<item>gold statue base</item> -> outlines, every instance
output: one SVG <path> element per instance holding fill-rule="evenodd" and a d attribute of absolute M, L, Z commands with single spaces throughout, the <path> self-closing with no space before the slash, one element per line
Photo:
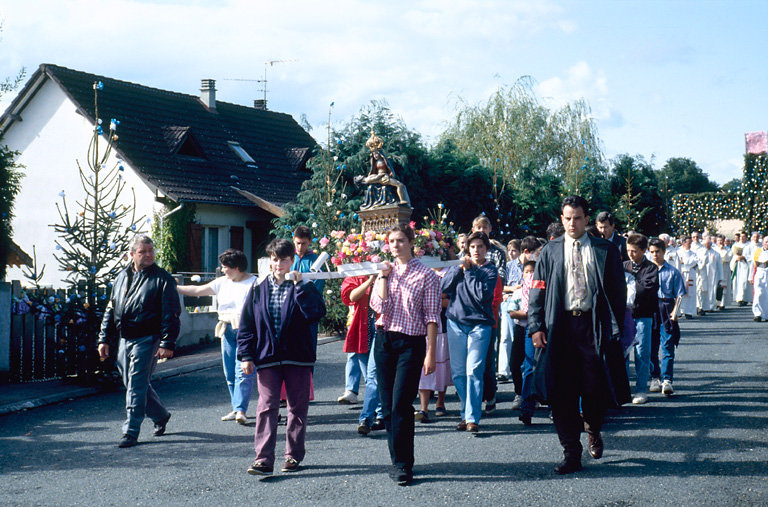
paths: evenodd
<path fill-rule="evenodd" d="M 414 208 L 404 204 L 392 204 L 394 205 L 381 206 L 358 211 L 357 213 L 361 220 L 361 232 L 372 231 L 380 233 L 389 231 L 391 228 L 399 224 L 408 224 Z"/>

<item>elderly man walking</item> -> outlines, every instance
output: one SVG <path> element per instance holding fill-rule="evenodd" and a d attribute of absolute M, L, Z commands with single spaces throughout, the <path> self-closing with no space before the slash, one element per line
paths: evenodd
<path fill-rule="evenodd" d="M 158 358 L 172 358 L 180 326 L 180 303 L 175 281 L 170 274 L 155 264 L 155 251 L 151 238 L 145 235 L 137 235 L 133 241 L 130 252 L 131 262 L 126 268 L 120 271 L 114 282 L 111 297 L 103 318 L 98 343 L 98 352 L 103 361 L 109 356 L 111 344 L 118 340 L 117 364 L 126 388 L 126 419 L 122 426 L 123 435 L 117 446 L 123 448 L 137 445 L 142 420 L 147 416 L 154 422 L 154 436 L 164 435 L 171 414 L 162 403 L 149 382 Z"/>

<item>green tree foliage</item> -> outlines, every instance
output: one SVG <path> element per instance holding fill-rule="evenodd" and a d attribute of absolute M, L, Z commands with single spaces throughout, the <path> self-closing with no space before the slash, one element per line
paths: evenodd
<path fill-rule="evenodd" d="M 648 162 L 640 154 L 634 157 L 624 154 L 613 159 L 610 181 L 610 198 L 608 204 L 624 230 L 632 230 L 648 235 L 657 235 L 667 228 L 667 217 L 657 185 L 657 175 L 653 168 L 652 162 Z"/>
<path fill-rule="evenodd" d="M 719 186 L 708 178 L 707 174 L 692 160 L 687 158 L 670 158 L 660 170 L 658 175 L 660 180 L 665 179 L 669 194 L 673 195 L 689 193 L 714 192 L 718 190 Z"/>
<path fill-rule="evenodd" d="M 559 202 L 563 195 L 577 193 L 590 200 L 600 196 L 605 173 L 597 130 L 586 101 L 578 101 L 553 111 L 539 102 L 532 89 L 533 81 L 529 78 L 521 78 L 513 86 L 499 88 L 484 104 L 472 105 L 460 101 L 456 117 L 443 135 L 442 141 L 452 141 L 459 150 L 476 157 L 491 176 L 493 207 L 486 210 L 501 232 L 511 235 L 519 235 L 530 231 L 542 234 L 547 225 L 559 215 Z"/>
<path fill-rule="evenodd" d="M 195 203 L 185 203 L 177 212 L 178 204 L 174 205 L 165 204 L 161 210 L 155 213 L 153 218 L 151 232 L 155 247 L 157 264 L 172 273 L 190 270 L 189 241 L 189 224 L 195 222 L 196 208 Z M 161 216 L 172 213 L 164 218 Z"/>
<path fill-rule="evenodd" d="M 720 186 L 720 190 L 727 193 L 732 193 L 741 191 L 742 185 L 742 180 L 738 178 L 734 178 Z"/>
<path fill-rule="evenodd" d="M 0 146 L 0 281 L 5 278 L 7 268 L 6 264 L 9 248 L 13 233 L 12 227 L 12 223 L 14 216 L 14 204 L 15 198 L 21 188 L 21 180 L 23 176 L 19 166 L 15 162 L 15 158 L 19 153 L 11 151 L 6 146 Z"/>

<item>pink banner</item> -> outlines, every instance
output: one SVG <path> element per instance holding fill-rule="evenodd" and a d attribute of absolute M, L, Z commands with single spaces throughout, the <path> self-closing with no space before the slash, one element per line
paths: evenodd
<path fill-rule="evenodd" d="M 768 152 L 768 135 L 764 130 L 759 132 L 745 133 L 746 152 L 750 154 L 759 154 Z"/>

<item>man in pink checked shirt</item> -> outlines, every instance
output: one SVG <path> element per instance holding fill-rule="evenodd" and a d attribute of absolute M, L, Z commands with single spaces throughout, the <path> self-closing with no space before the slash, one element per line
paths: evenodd
<path fill-rule="evenodd" d="M 395 261 L 394 265 L 388 264 L 380 273 L 371 296 L 370 306 L 380 316 L 376 323 L 376 335 L 374 349 L 382 414 L 387 432 L 390 455 L 393 467 L 389 475 L 397 484 L 405 486 L 412 482 L 414 458 L 414 411 L 412 403 L 417 394 L 422 368 L 426 376 L 435 370 L 435 347 L 441 304 L 438 276 L 413 256 L 414 232 L 408 225 L 397 225 L 388 232 L 387 242 Z"/>

